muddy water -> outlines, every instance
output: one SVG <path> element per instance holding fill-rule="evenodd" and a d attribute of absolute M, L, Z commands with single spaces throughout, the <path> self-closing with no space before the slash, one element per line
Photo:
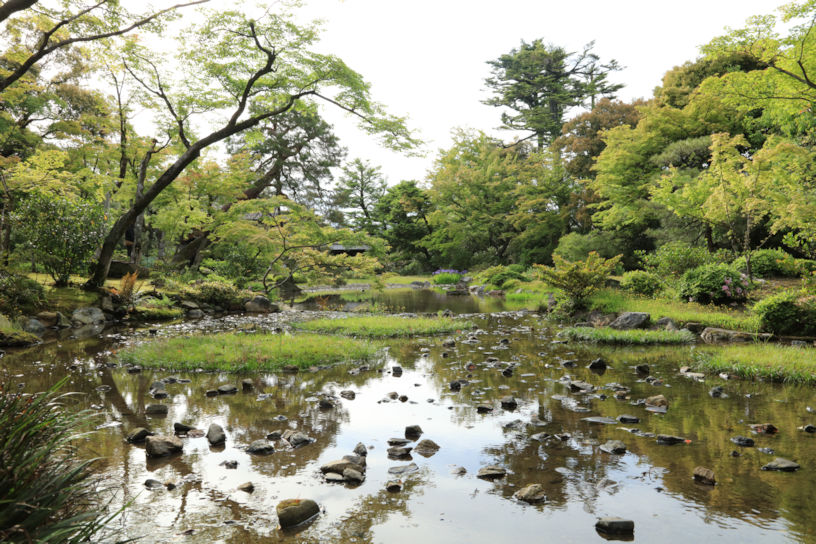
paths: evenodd
<path fill-rule="evenodd" d="M 0 362 L 29 391 L 38 391 L 69 373 L 71 389 L 86 393 L 80 404 L 99 412 L 99 431 L 81 445 L 85 454 L 103 458 L 98 468 L 118 492 L 116 502 L 133 501 L 117 525 L 126 537 L 140 537 L 146 542 L 373 542 L 383 543 L 512 542 L 601 542 L 593 524 L 600 516 L 619 516 L 634 520 L 636 542 L 816 542 L 816 479 L 816 436 L 797 431 L 795 427 L 816 421 L 807 406 L 816 406 L 811 389 L 710 378 L 702 384 L 679 375 L 676 369 L 690 358 L 689 348 L 606 350 L 557 343 L 556 331 L 534 316 L 507 315 L 476 319 L 480 328 L 472 344 L 463 343 L 472 330 L 456 335 L 456 348 L 443 348 L 441 338 L 391 342 L 382 363 L 356 375 L 344 367 L 295 375 L 255 375 L 253 392 L 205 398 L 204 390 L 243 378 L 228 375 L 149 372 L 134 374 L 107 366 L 121 342 L 133 336 L 134 330 L 83 341 L 64 341 L 6 355 Z M 143 448 L 123 441 L 129 429 L 145 425 L 160 434 L 171 434 L 175 420 L 206 429 L 211 422 L 222 424 L 228 435 L 225 447 L 212 448 L 205 438 L 185 438 L 183 455 L 148 461 Z M 351 452 L 359 441 L 369 446 L 366 481 L 358 487 L 323 482 L 318 467 Z M 325 510 L 315 522 L 291 534 L 276 529 L 275 504 L 286 498 L 313 498 Z M 415 454 L 412 460 L 388 460 L 386 440 L 403 436 L 405 426 L 416 424 L 442 448 L 429 459 Z M 248 455 L 243 448 L 273 431 L 297 427 L 316 441 L 293 451 L 283 447 L 266 457 Z M 280 324 L 273 318 L 216 320 L 198 328 L 274 328 Z M 543 484 L 548 500 L 535 506 L 515 501 L 512 494 L 529 483 Z M 402 477 L 404 488 L 400 493 L 387 493 L 388 468 L 414 462 L 420 470 Z M 192 381 L 167 385 L 171 398 L 156 402 L 148 395 L 151 382 L 171 375 Z M 664 394 L 671 402 L 666 414 L 652 413 L 630 402 L 655 394 Z M 765 472 L 759 469 L 778 454 L 803 465 L 798 473 Z M 690 442 L 672 446 L 657 445 L 656 439 L 630 433 L 624 427 L 682 436 Z M 355 400 L 341 399 L 335 409 L 320 410 L 317 393 L 355 390 Z M 694 483 L 690 475 L 698 464 L 714 470 L 719 484 L 712 488 Z M 584 421 L 585 416 L 639 416 L 640 424 L 606 425 Z M 476 478 L 477 471 L 488 464 L 507 468 L 508 477 L 490 482 Z M 601 389 L 590 395 L 571 394 L 563 376 L 588 382 Z M 599 451 L 599 445 L 610 439 L 622 439 L 629 451 L 617 457 Z M 747 424 L 773 422 L 781 431 L 772 437 L 752 434 Z M 169 416 L 155 419 L 144 414 L 146 405 L 159 402 L 169 405 Z M 645 362 L 664 385 L 649 384 L 632 367 Z M 174 490 L 149 491 L 143 484 L 149 478 L 177 484 Z M 602 374 L 590 371 L 585 366 L 600 355 L 612 366 Z M 631 387 L 630 400 L 614 400 L 610 383 Z M 756 448 L 740 448 L 729 440 L 738 434 L 756 439 Z M 516 410 L 503 410 L 498 401 L 509 394 L 520 400 Z M 711 398 L 707 392 L 715 385 L 723 385 L 727 398 Z M 531 439 L 538 433 L 569 434 L 569 438 Z M 187 332 L 184 326 L 160 328 L 159 335 Z M 235 488 L 248 480 L 256 487 L 250 495 Z M 450 391 L 450 381 L 468 379 L 459 392 Z M 492 404 L 493 413 L 477 414 L 478 404 Z M 405 403 L 387 398 L 391 391 L 409 397 Z M 220 465 L 225 461 L 238 461 L 236 470 Z M 397 364 L 405 370 L 398 377 L 390 370 Z M 461 466 L 468 472 L 458 476 L 451 471 Z M 775 455 L 760 452 L 759 448 L 773 448 Z M 501 372 L 512 365 L 511 377 Z"/>

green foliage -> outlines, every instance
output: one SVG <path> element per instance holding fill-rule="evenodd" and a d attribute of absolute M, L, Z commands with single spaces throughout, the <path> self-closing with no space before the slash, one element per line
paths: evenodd
<path fill-rule="evenodd" d="M 334 202 L 339 208 L 347 210 L 348 221 L 356 231 L 364 231 L 371 235 L 375 234 L 377 227 L 375 223 L 374 213 L 377 202 L 384 196 L 387 186 L 380 167 L 372 165 L 367 161 L 357 158 L 344 166 L 335 193 Z"/>
<path fill-rule="evenodd" d="M 240 307 L 243 301 L 247 298 L 247 294 L 242 291 L 232 284 L 224 281 L 209 281 L 200 281 L 186 287 L 183 291 L 184 296 L 196 302 L 206 304 L 216 305 L 226 309 Z"/>
<path fill-rule="evenodd" d="M 519 265 L 511 265 L 507 266 L 497 265 L 486 269 L 478 273 L 473 277 L 476 284 L 493 286 L 502 289 L 506 282 L 513 280 L 522 281 L 529 280 L 524 274 L 525 270 L 523 266 Z"/>
<path fill-rule="evenodd" d="M 199 368 L 210 371 L 216 370 L 239 373 L 263 371 L 277 371 L 288 365 L 294 365 L 303 369 L 310 367 L 373 359 L 379 348 L 378 344 L 347 338 L 329 337 L 311 334 L 298 334 L 292 335 L 259 333 L 247 334 L 233 332 L 187 337 L 178 337 L 147 342 L 125 349 L 119 353 L 120 360 L 126 363 L 137 364 L 144 367 L 191 371 Z"/>
<path fill-rule="evenodd" d="M 746 300 L 750 286 L 746 277 L 735 268 L 725 264 L 708 264 L 689 270 L 682 276 L 678 290 L 679 297 L 683 300 L 705 304 L 711 303 L 716 304 L 727 304 L 733 302 L 742 302 Z"/>
<path fill-rule="evenodd" d="M 805 336 L 816 335 L 816 300 L 812 297 L 804 296 L 801 292 L 786 290 L 774 294 L 763 299 L 754 305 L 753 310 L 760 320 L 761 330 L 777 334 Z"/>
<path fill-rule="evenodd" d="M 22 313 L 30 313 L 42 307 L 46 299 L 43 287 L 36 281 L 0 268 L 0 313 L 13 316 Z"/>
<path fill-rule="evenodd" d="M 582 307 L 593 293 L 602 288 L 620 259 L 620 255 L 609 259 L 602 258 L 595 252 L 591 252 L 585 260 L 571 262 L 553 254 L 554 267 L 539 265 L 534 266 L 540 278 L 545 282 L 563 291 L 570 303 L 578 308 Z"/>
<path fill-rule="evenodd" d="M 473 323 L 469 321 L 454 320 L 446 318 L 433 318 L 425 317 L 407 318 L 395 316 L 363 316 L 338 319 L 319 319 L 300 323 L 298 327 L 309 331 L 325 333 L 374 338 L 425 336 L 455 332 L 472 327 Z"/>
<path fill-rule="evenodd" d="M 813 348 L 790 347 L 772 343 L 756 343 L 752 344 L 736 344 L 715 348 L 707 348 L 697 352 L 692 366 L 697 370 L 714 374 L 719 374 L 725 372 L 753 380 L 759 379 L 794 384 L 816 385 L 816 369 Z"/>
<path fill-rule="evenodd" d="M 619 242 L 611 232 L 601 231 L 592 231 L 585 234 L 574 232 L 568 233 L 560 238 L 553 254 L 570 261 L 574 261 L 585 260 L 591 252 L 595 252 L 605 258 L 611 258 L 621 253 L 622 249 Z"/>
<path fill-rule="evenodd" d="M 73 201 L 62 198 L 53 198 L 42 195 L 33 195 L 24 201 L 19 208 L 17 218 L 17 229 L 36 259 L 52 277 L 57 286 L 66 286 L 71 274 L 85 272 L 86 266 L 104 236 L 106 229 L 104 209 L 98 204 L 79 200 Z"/>
<path fill-rule="evenodd" d="M 693 246 L 680 240 L 664 244 L 651 253 L 641 252 L 640 256 L 643 266 L 663 277 L 678 276 L 691 269 L 707 264 L 716 263 L 716 257 L 708 252 L 705 248 Z"/>
<path fill-rule="evenodd" d="M 800 271 L 797 267 L 794 258 L 782 249 L 764 249 L 751 252 L 751 259 L 752 273 L 763 278 L 774 277 L 796 277 L 800 275 Z M 743 256 L 737 259 L 731 264 L 739 270 L 747 272 L 746 258 Z"/>
<path fill-rule="evenodd" d="M 446 285 L 457 284 L 462 278 L 462 274 L 458 272 L 446 271 L 436 271 L 432 277 L 433 283 L 439 285 Z"/>
<path fill-rule="evenodd" d="M 633 311 L 649 313 L 655 320 L 662 317 L 668 317 L 680 324 L 691 322 L 699 323 L 705 326 L 717 327 L 752 332 L 757 332 L 759 324 L 756 316 L 743 312 L 720 307 L 660 298 L 654 299 L 627 294 L 621 291 L 608 289 L 599 292 L 593 296 L 590 302 L 590 308 L 605 313 L 618 313 L 628 311 Z"/>
<path fill-rule="evenodd" d="M 176 308 L 149 306 L 136 306 L 132 314 L 132 316 L 141 321 L 154 321 L 173 320 L 182 318 L 184 315 L 184 311 L 180 308 Z"/>
<path fill-rule="evenodd" d="M 92 475 L 92 461 L 82 460 L 77 456 L 74 443 L 91 416 L 89 411 L 78 411 L 68 405 L 68 395 L 57 395 L 58 391 L 66 383 L 65 379 L 44 393 L 33 395 L 25 394 L 6 382 L 0 390 L 0 484 L 0 540 L 13 543 L 44 542 L 78 543 L 87 541 L 101 530 L 114 516 L 106 517 L 101 511 L 99 500 L 101 478 Z"/>
<path fill-rule="evenodd" d="M 652 296 L 663 289 L 662 277 L 657 274 L 644 271 L 636 270 L 624 273 L 621 278 L 620 283 L 621 288 L 632 293 L 641 295 Z"/>
<path fill-rule="evenodd" d="M 431 233 L 429 218 L 434 206 L 427 190 L 420 188 L 415 181 L 404 181 L 387 189 L 385 193 L 377 202 L 374 210 L 376 219 L 381 227 L 378 235 L 385 239 L 390 247 L 390 259 L 400 270 L 401 274 L 418 274 L 430 269 L 431 253 L 424 243 L 425 238 Z"/>
<path fill-rule="evenodd" d="M 620 330 L 609 328 L 573 327 L 561 331 L 558 335 L 570 340 L 598 344 L 627 345 L 683 344 L 693 343 L 696 339 L 695 335 L 687 330 L 672 331 L 668 330 Z"/>

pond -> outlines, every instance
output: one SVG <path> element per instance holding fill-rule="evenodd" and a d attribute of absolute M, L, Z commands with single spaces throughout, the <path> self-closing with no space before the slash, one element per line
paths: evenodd
<path fill-rule="evenodd" d="M 488 313 L 500 312 L 509 309 L 518 309 L 524 307 L 524 303 L 507 303 L 503 297 L 470 295 L 464 296 L 449 296 L 442 292 L 430 289 L 418 289 L 405 288 L 377 291 L 349 291 L 344 293 L 322 294 L 312 294 L 294 306 L 299 310 L 321 310 L 330 309 L 351 312 L 371 309 L 389 313 L 411 312 L 420 313 L 436 313 L 448 310 L 455 314 Z"/>
<path fill-rule="evenodd" d="M 600 542 L 604 537 L 593 528 L 598 517 L 617 516 L 635 521 L 635 542 L 816 542 L 815 494 L 816 435 L 796 431 L 798 426 L 816 422 L 812 389 L 714 378 L 698 381 L 679 374 L 678 369 L 691 358 L 690 348 L 613 350 L 564 344 L 557 337 L 558 329 L 532 314 L 507 313 L 475 317 L 478 328 L 454 335 L 455 347 L 444 347 L 442 337 L 391 341 L 381 363 L 363 371 L 346 365 L 312 373 L 242 376 L 144 371 L 136 375 L 108 365 L 123 342 L 152 336 L 147 330 L 122 330 L 83 340 L 63 340 L 4 355 L 1 364 L 28 391 L 39 391 L 68 374 L 71 390 L 86 393 L 81 403 L 99 414 L 98 431 L 81 444 L 83 454 L 102 458 L 98 468 L 118 493 L 112 508 L 133 501 L 116 525 L 122 536 L 157 542 L 491 543 L 541 540 L 541 535 L 557 535 L 557 542 Z M 143 446 L 126 443 L 125 436 L 133 427 L 147 427 L 161 435 L 172 435 L 174 421 L 205 430 L 212 423 L 220 424 L 228 434 L 225 446 L 211 447 L 206 438 L 184 438 L 183 454 L 158 460 L 147 459 Z M 365 482 L 357 486 L 325 482 L 319 467 L 353 452 L 359 442 L 367 447 Z M 323 511 L 314 522 L 291 533 L 277 529 L 275 504 L 291 497 L 317 500 Z M 429 458 L 415 453 L 401 460 L 387 457 L 388 439 L 402 438 L 408 425 L 416 425 L 441 448 Z M 273 455 L 255 456 L 244 451 L 251 442 L 286 429 L 298 429 L 314 440 L 294 450 L 277 441 Z M 279 315 L 264 317 L 224 317 L 196 325 L 203 330 L 286 328 Z M 530 505 L 512 498 L 522 487 L 540 483 L 547 500 Z M 760 470 L 777 456 L 797 461 L 802 468 L 793 474 Z M 157 401 L 149 395 L 152 382 L 173 376 L 189 383 L 168 383 L 169 398 Z M 651 412 L 637 401 L 660 393 L 669 400 L 666 413 Z M 713 469 L 718 483 L 713 487 L 696 483 L 691 476 L 697 465 Z M 489 481 L 476 477 L 479 469 L 494 464 L 508 471 L 505 477 Z M 224 383 L 238 383 L 239 393 L 208 398 L 203 392 Z M 639 423 L 597 424 L 586 417 L 616 418 L 624 414 L 638 417 Z M 623 440 L 627 453 L 614 456 L 599 449 L 607 440 Z M 753 434 L 748 424 L 772 422 L 780 431 L 773 435 Z M 167 417 L 146 416 L 145 407 L 159 402 L 170 407 Z M 189 333 L 189 325 L 168 325 L 153 331 L 159 335 Z M 681 436 L 686 442 L 663 446 L 649 433 Z M 586 382 L 596 389 L 587 393 L 572 393 L 568 380 Z M 321 409 L 317 398 L 326 392 L 336 395 L 333 408 Z M 394 477 L 388 469 L 415 463 L 417 471 Z M 176 485 L 173 490 L 145 488 L 148 478 Z M 740 447 L 730 440 L 738 435 L 753 438 L 755 447 Z M 605 371 L 586 368 L 600 356 L 610 365 Z M 401 479 L 402 491 L 386 492 L 386 481 Z M 240 380 L 251 377 L 254 389 L 242 393 Z M 709 393 L 713 386 L 722 386 L 724 395 L 714 398 Z M 252 493 L 237 490 L 244 482 L 253 482 Z M 356 393 L 352 401 L 337 394 L 347 389 Z M 644 364 L 650 365 L 648 376 L 633 367 Z M 630 389 L 615 399 L 617 385 Z M 500 401 L 510 395 L 516 406 Z M 453 391 L 450 383 L 466 379 Z"/>

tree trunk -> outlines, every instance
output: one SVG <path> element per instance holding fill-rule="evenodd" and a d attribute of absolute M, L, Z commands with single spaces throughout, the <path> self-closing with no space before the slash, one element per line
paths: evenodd
<path fill-rule="evenodd" d="M 704 235 L 708 252 L 713 254 L 716 250 L 713 239 L 713 228 L 709 225 L 705 225 L 704 230 Z"/>

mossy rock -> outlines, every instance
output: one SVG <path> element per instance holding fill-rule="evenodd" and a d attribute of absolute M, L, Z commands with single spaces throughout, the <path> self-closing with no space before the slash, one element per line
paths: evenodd
<path fill-rule="evenodd" d="M 0 347 L 26 347 L 39 343 L 39 338 L 32 334 L 22 331 L 3 328 L 5 329 L 0 329 Z"/>
<path fill-rule="evenodd" d="M 141 306 L 136 307 L 132 317 L 140 321 L 163 320 L 168 320 L 179 319 L 183 317 L 184 313 L 183 309 L 172 307 L 160 307 Z"/>
<path fill-rule="evenodd" d="M 285 529 L 299 525 L 311 519 L 320 513 L 320 509 L 315 501 L 308 499 L 289 499 L 281 502 L 277 505 L 276 510 L 279 520 L 280 526 Z"/>

